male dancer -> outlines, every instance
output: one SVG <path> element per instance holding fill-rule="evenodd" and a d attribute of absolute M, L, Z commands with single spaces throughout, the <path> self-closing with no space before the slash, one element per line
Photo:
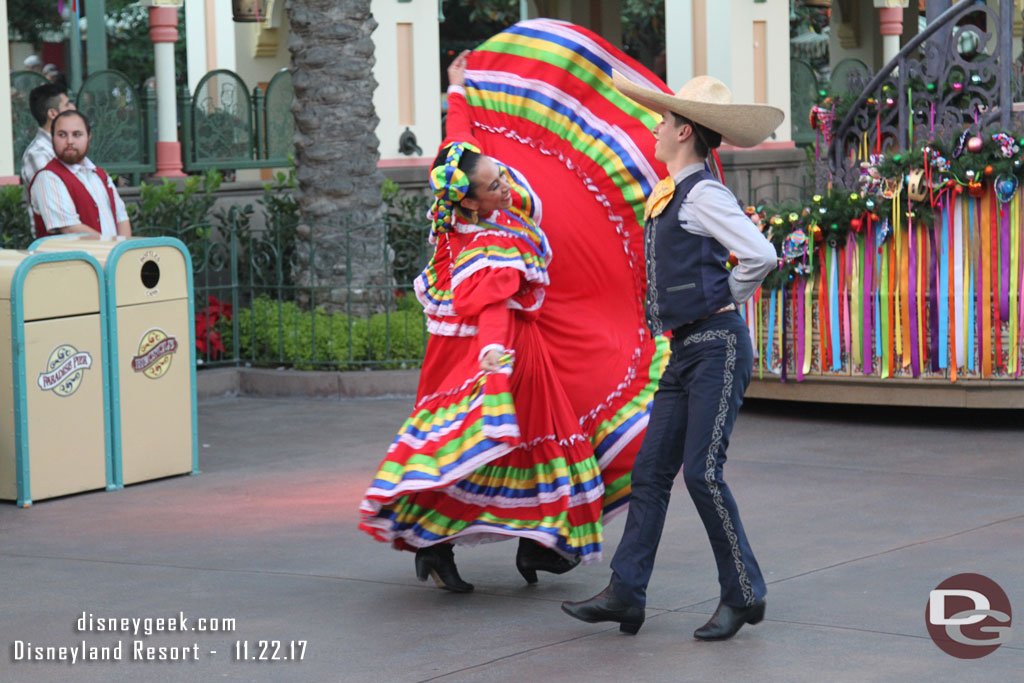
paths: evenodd
<path fill-rule="evenodd" d="M 776 263 L 776 252 L 743 212 L 731 192 L 706 170 L 706 156 L 723 141 L 746 147 L 761 143 L 783 121 L 783 111 L 764 105 L 735 105 L 727 86 L 709 76 L 694 78 L 674 96 L 637 85 L 613 72 L 614 84 L 622 93 L 664 117 L 655 128 L 655 157 L 666 164 L 669 174 L 649 196 L 645 213 L 645 252 L 647 268 L 647 321 L 653 336 L 672 330 L 671 357 L 655 395 L 647 432 L 633 468 L 631 501 L 623 537 L 612 561 L 612 579 L 605 590 L 587 601 L 562 603 L 565 613 L 587 622 L 619 621 L 621 630 L 634 635 L 643 623 L 646 592 L 662 531 L 673 480 L 680 470 L 707 532 L 719 570 L 720 602 L 712 618 L 693 634 L 698 640 L 730 639 L 745 623 L 756 624 L 764 618 L 766 585 L 740 522 L 737 506 L 722 476 L 728 442 L 753 367 L 750 337 L 736 306 L 751 296 Z M 730 271 L 727 267 L 731 251 L 739 263 Z"/>

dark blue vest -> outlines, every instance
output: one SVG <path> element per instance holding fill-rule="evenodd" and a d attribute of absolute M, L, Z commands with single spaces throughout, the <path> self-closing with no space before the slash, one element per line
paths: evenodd
<path fill-rule="evenodd" d="M 694 186 L 702 180 L 715 178 L 706 170 L 702 170 L 686 177 L 676 186 L 672 200 L 659 216 L 648 220 L 645 225 L 645 253 L 648 283 L 646 301 L 646 318 L 653 336 L 705 317 L 734 302 L 728 283 L 729 273 L 727 266 L 730 251 L 713 239 L 693 234 L 683 227 L 678 219 L 679 209 Z"/>

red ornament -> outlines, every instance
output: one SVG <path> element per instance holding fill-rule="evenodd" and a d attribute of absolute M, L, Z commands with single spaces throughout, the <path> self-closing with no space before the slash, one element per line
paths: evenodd
<path fill-rule="evenodd" d="M 855 218 L 850 220 L 850 226 L 853 231 L 859 233 L 862 227 L 862 222 L 860 218 Z"/>
<path fill-rule="evenodd" d="M 991 176 L 994 170 L 992 166 L 990 165 L 989 165 L 985 167 L 984 171 L 985 175 Z"/>

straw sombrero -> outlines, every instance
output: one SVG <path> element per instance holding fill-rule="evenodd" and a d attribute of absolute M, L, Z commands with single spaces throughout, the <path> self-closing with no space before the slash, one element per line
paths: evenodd
<path fill-rule="evenodd" d="M 621 93 L 658 113 L 667 109 L 721 134 L 727 143 L 740 147 L 752 147 L 764 141 L 783 121 L 785 112 L 775 107 L 757 104 L 733 104 L 731 93 L 727 86 L 716 78 L 704 75 L 693 78 L 674 95 L 635 84 L 613 69 L 613 84 Z"/>

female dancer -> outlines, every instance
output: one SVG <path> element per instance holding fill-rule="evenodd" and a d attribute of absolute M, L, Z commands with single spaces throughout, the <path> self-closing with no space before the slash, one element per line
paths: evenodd
<path fill-rule="evenodd" d="M 414 285 L 428 318 L 429 339 L 415 409 L 396 437 L 361 505 L 362 529 L 397 548 L 416 551 L 415 570 L 420 581 L 430 575 L 446 590 L 469 593 L 474 587 L 460 578 L 454 562 L 452 544 L 520 537 L 516 567 L 529 584 L 536 582 L 538 570 L 562 573 L 582 562 L 600 559 L 604 486 L 592 447 L 557 376 L 536 322 L 542 310 L 552 252 L 541 226 L 541 204 L 523 177 L 510 167 L 482 154 L 474 138 L 464 92 L 466 51 L 449 67 L 448 134 L 431 169 L 430 183 L 437 199 L 432 208 L 434 256 Z"/>

